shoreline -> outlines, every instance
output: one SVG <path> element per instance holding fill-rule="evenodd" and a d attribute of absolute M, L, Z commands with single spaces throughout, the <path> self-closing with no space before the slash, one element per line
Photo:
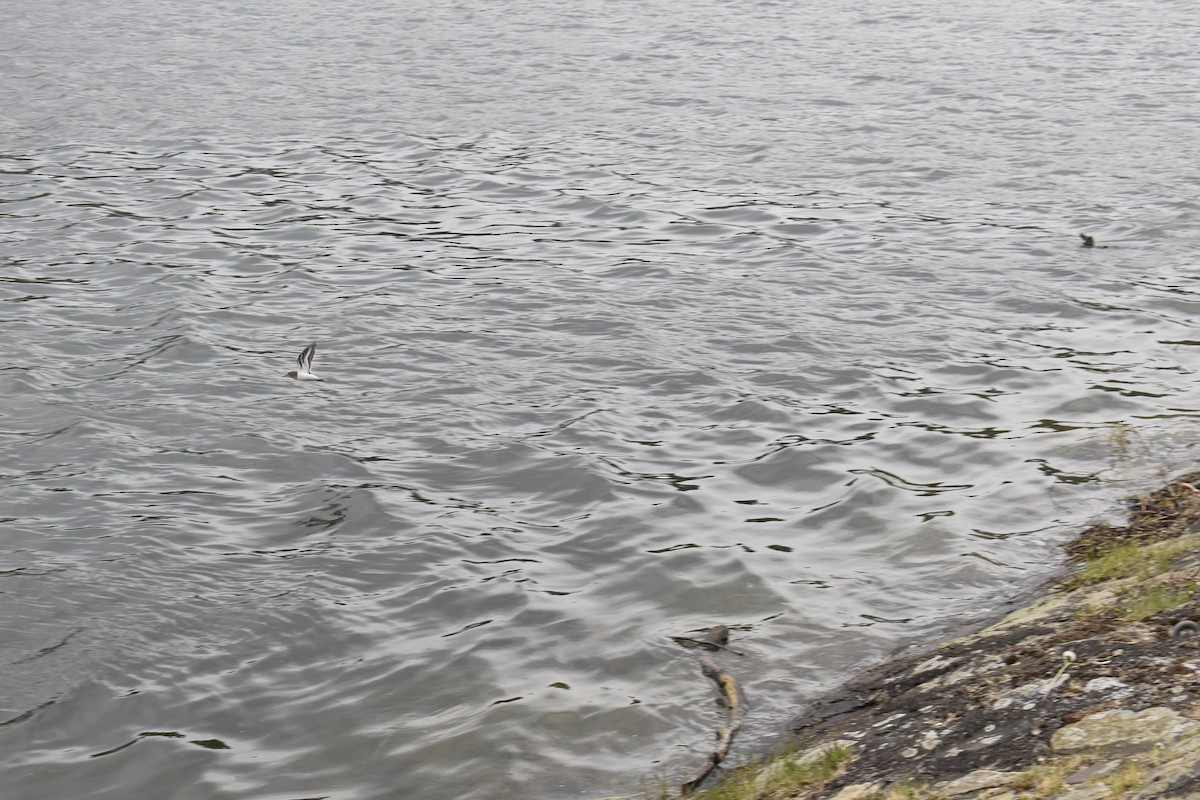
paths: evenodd
<path fill-rule="evenodd" d="M 860 674 L 810 705 L 790 726 L 789 742 L 762 761 L 732 770 L 689 797 L 707 800 L 1019 800 L 1023 798 L 1096 799 L 1200 797 L 1200 631 L 1174 629 L 1181 620 L 1200 619 L 1200 472 L 1190 472 L 1128 502 L 1130 518 L 1124 527 L 1098 522 L 1065 545 L 1072 570 L 1017 596 L 1014 609 L 996 622 L 913 654 L 895 657 Z"/>

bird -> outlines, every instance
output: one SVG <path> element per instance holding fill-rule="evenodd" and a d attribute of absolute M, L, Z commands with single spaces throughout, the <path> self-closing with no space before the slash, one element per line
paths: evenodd
<path fill-rule="evenodd" d="M 320 381 L 325 380 L 313 373 L 311 368 L 316 349 L 316 343 L 310 343 L 297 358 L 297 369 L 286 373 L 286 376 L 301 381 Z"/>

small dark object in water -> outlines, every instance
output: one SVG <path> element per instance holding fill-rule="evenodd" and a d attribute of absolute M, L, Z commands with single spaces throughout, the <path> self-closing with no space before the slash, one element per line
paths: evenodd
<path fill-rule="evenodd" d="M 721 644 L 711 641 L 689 637 L 669 636 L 672 640 L 684 647 L 698 647 L 705 650 L 713 651 L 724 650 L 743 657 L 745 654 Z"/>
<path fill-rule="evenodd" d="M 1200 624 L 1190 619 L 1186 619 L 1178 622 L 1174 625 L 1171 631 L 1171 636 L 1174 637 L 1186 630 L 1196 633 L 1200 633 Z"/>
<path fill-rule="evenodd" d="M 1090 248 L 1095 246 L 1094 237 L 1084 233 L 1080 233 L 1079 235 L 1083 241 L 1082 246 Z"/>

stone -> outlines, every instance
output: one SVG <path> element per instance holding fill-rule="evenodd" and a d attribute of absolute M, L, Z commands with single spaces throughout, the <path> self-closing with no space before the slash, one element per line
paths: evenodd
<path fill-rule="evenodd" d="M 894 722 L 907 716 L 907 714 L 903 712 L 897 712 L 880 721 L 873 723 L 872 727 L 878 728 L 887 726 Z"/>
<path fill-rule="evenodd" d="M 1053 796 L 1053 800 L 1108 800 L 1111 796 L 1111 792 L 1107 786 L 1087 786 L 1071 789 L 1064 793 Z"/>
<path fill-rule="evenodd" d="M 968 681 L 975 680 L 981 675 L 995 670 L 1004 666 L 1003 662 L 999 657 L 990 656 L 981 660 L 973 661 L 953 671 L 945 673 L 923 684 L 921 690 L 926 691 L 936 690 Z"/>
<path fill-rule="evenodd" d="M 1012 689 L 1009 693 L 1016 700 L 1032 700 L 1036 702 L 1040 702 L 1045 694 L 1049 679 L 1035 679 Z"/>
<path fill-rule="evenodd" d="M 1111 693 L 1115 696 L 1126 696 L 1134 690 L 1129 685 L 1115 678 L 1109 677 L 1099 677 L 1089 681 L 1084 685 L 1083 690 L 1089 693 Z"/>
<path fill-rule="evenodd" d="M 1187 757 L 1167 763 L 1148 771 L 1144 777 L 1145 789 L 1136 796 L 1148 798 L 1168 795 L 1174 797 L 1180 789 L 1189 789 L 1195 791 L 1200 779 L 1200 765 L 1196 764 L 1194 753 Z"/>
<path fill-rule="evenodd" d="M 1022 773 L 1016 772 L 1007 772 L 985 769 L 979 769 L 954 780 L 937 784 L 934 788 L 940 796 L 951 798 L 987 789 L 1006 785 Z"/>
<path fill-rule="evenodd" d="M 1149 750 L 1157 744 L 1197 729 L 1200 725 L 1165 707 L 1154 707 L 1140 712 L 1118 709 L 1100 712 L 1057 730 L 1051 738 L 1051 746 L 1057 753 L 1066 754 L 1086 751 L 1103 753 L 1112 756 L 1131 755 Z"/>
<path fill-rule="evenodd" d="M 880 784 L 876 783 L 859 783 L 844 787 L 835 795 L 828 800 L 858 800 L 870 796 L 879 792 L 881 788 Z"/>
<path fill-rule="evenodd" d="M 1100 762 L 1080 769 L 1065 778 L 1066 784 L 1079 784 L 1094 780 L 1098 780 L 1108 776 L 1118 769 L 1120 762 Z"/>
<path fill-rule="evenodd" d="M 936 655 L 913 667 L 910 674 L 914 675 L 919 675 L 922 673 L 937 670 L 944 670 L 955 664 L 962 659 L 958 658 L 945 658 L 940 655 Z"/>

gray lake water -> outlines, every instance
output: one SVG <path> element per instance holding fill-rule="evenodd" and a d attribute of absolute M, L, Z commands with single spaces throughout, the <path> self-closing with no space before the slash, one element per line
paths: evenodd
<path fill-rule="evenodd" d="M 1197 460 L 1200 276 L 1197 253 L 1200 6 L 1180 0 L 842 3 L 621 0 L 404 2 L 101 0 L 9 2 L 0 32 L 0 625 L 0 797 L 300 800 L 587 798 L 636 789 L 639 778 L 690 773 L 704 758 L 721 715 L 692 655 L 667 638 L 729 623 L 744 657 L 725 657 L 752 699 L 740 753 L 772 740 L 800 705 L 899 648 L 919 646 L 989 611 L 1060 567 L 1059 542 L 1130 494 Z M 324 384 L 283 378 L 310 340 Z"/>

